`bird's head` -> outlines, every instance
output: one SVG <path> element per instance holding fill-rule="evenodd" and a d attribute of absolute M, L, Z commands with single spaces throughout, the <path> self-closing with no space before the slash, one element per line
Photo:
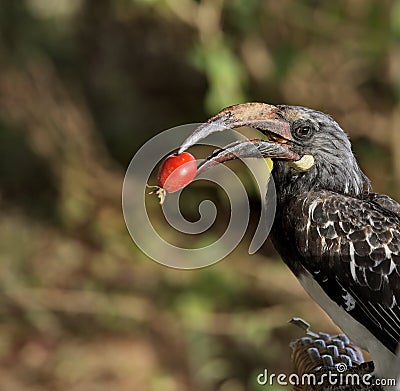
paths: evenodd
<path fill-rule="evenodd" d="M 185 150 L 210 134 L 227 129 L 232 129 L 245 126 L 255 128 L 264 135 L 266 139 L 259 139 L 235 142 L 215 152 L 202 163 L 199 169 L 204 170 L 216 164 L 235 159 L 251 157 L 271 158 L 275 164 L 273 172 L 276 185 L 281 196 L 298 194 L 305 191 L 325 189 L 345 194 L 358 195 L 369 188 L 369 181 L 359 167 L 353 154 L 350 142 L 347 136 L 335 120 L 324 113 L 303 107 L 281 105 L 275 106 L 262 103 L 246 103 L 227 107 L 198 128 L 185 140 L 181 147 L 180 152 Z"/>

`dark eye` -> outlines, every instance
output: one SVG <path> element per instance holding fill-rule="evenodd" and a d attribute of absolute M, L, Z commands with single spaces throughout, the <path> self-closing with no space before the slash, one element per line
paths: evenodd
<path fill-rule="evenodd" d="M 309 137 L 312 133 L 312 127 L 309 125 L 303 125 L 294 129 L 294 135 L 298 137 L 298 138 L 302 138 Z"/>

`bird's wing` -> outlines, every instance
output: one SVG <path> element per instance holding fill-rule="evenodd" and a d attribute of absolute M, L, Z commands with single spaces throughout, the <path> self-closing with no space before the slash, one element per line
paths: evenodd
<path fill-rule="evenodd" d="M 366 194 L 364 200 L 368 200 L 392 213 L 393 213 L 399 217 L 400 217 L 400 204 L 396 201 L 386 195 L 371 192 Z"/>
<path fill-rule="evenodd" d="M 296 247 L 301 256 L 303 265 L 313 276 L 328 295 L 332 299 L 362 324 L 390 350 L 395 353 L 400 337 L 400 214 L 395 213 L 400 210 L 400 205 L 389 198 L 375 196 L 370 199 L 358 199 L 327 191 L 319 191 L 305 194 L 293 200 L 289 210 L 296 212 L 287 214 L 286 228 L 293 231 Z"/>

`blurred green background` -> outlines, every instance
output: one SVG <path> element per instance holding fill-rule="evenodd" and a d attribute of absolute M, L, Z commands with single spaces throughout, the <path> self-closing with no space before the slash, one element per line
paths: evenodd
<path fill-rule="evenodd" d="M 345 1 L 177 0 L 5 0 L 0 3 L 0 276 L 0 390 L 15 391 L 100 391 L 104 390 L 123 391 L 253 391 L 280 388 L 256 385 L 256 375 L 265 368 L 275 373 L 291 371 L 289 340 L 303 335 L 286 321 L 293 316 L 303 316 L 316 330 L 332 332 L 336 330 L 327 317 L 312 303 L 268 244 L 256 255 L 247 255 L 248 239 L 227 259 L 211 267 L 195 271 L 171 270 L 150 260 L 135 247 L 126 230 L 121 211 L 121 189 L 124 172 L 136 150 L 152 136 L 172 126 L 202 121 L 229 104 L 250 101 L 304 105 L 328 112 L 338 120 L 351 137 L 360 164 L 373 181 L 374 189 L 400 199 L 400 1 L 364 0 Z M 205 241 L 218 234 L 218 226 L 206 234 Z M 250 197 L 257 214 L 258 199 Z"/>

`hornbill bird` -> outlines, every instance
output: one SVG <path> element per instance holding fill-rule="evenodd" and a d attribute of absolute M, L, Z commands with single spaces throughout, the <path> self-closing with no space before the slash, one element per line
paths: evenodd
<path fill-rule="evenodd" d="M 245 126 L 255 128 L 264 134 L 267 138 L 235 142 L 215 152 L 201 165 L 200 170 L 231 159 L 254 157 L 273 158 L 272 174 L 277 192 L 277 210 L 270 236 L 277 251 L 308 293 L 328 314 L 332 319 L 356 344 L 370 352 L 375 368 L 375 376 L 386 377 L 391 373 L 400 336 L 400 204 L 387 196 L 372 192 L 369 180 L 359 167 L 346 134 L 335 120 L 327 114 L 304 107 L 281 105 L 274 106 L 262 103 L 244 103 L 225 108 L 194 131 L 183 143 L 179 152 L 185 150 L 210 134 L 218 131 Z"/>

